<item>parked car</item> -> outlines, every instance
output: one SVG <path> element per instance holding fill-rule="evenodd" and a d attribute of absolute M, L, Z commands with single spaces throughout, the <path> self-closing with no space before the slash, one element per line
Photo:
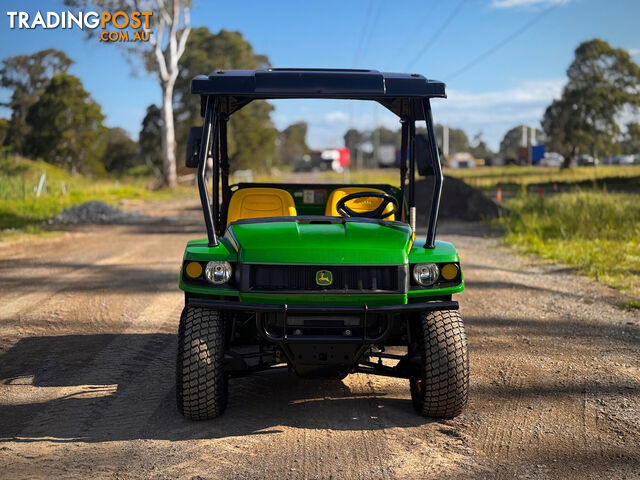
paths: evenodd
<path fill-rule="evenodd" d="M 546 152 L 544 156 L 539 163 L 540 166 L 544 166 L 559 167 L 563 165 L 565 159 L 561 154 L 554 152 Z"/>
<path fill-rule="evenodd" d="M 636 161 L 636 155 L 630 154 L 626 154 L 628 155 L 619 155 L 614 157 L 614 164 L 621 165 L 633 165 Z"/>
<path fill-rule="evenodd" d="M 577 156 L 576 161 L 577 166 L 596 166 L 598 163 L 597 158 L 596 160 L 593 156 L 586 154 L 581 154 Z"/>

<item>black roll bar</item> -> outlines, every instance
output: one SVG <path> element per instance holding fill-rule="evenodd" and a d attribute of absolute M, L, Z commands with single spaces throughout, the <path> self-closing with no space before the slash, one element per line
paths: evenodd
<path fill-rule="evenodd" d="M 213 247 L 218 246 L 213 220 L 212 208 L 207 189 L 206 180 L 206 175 L 208 152 L 208 148 L 213 136 L 216 143 L 215 138 L 212 134 L 213 127 L 212 123 L 213 117 L 213 112 L 217 110 L 217 106 L 218 100 L 207 97 L 205 114 L 202 139 L 200 147 L 198 170 L 198 189 L 203 210 L 208 239 L 208 246 Z M 218 145 L 214 145 L 213 152 Z"/>
<path fill-rule="evenodd" d="M 220 213 L 219 208 L 220 162 L 220 115 L 214 112 L 215 124 L 214 122 L 213 136 L 214 140 L 213 144 L 212 155 L 213 159 L 212 164 L 212 212 L 214 231 L 215 235 L 220 234 Z"/>
<path fill-rule="evenodd" d="M 411 121 L 409 124 L 409 207 L 411 213 L 411 208 L 415 207 L 415 166 L 416 162 L 415 139 L 415 121 Z"/>
<path fill-rule="evenodd" d="M 405 200 L 405 193 L 407 169 L 407 157 L 408 135 L 408 122 L 404 118 L 401 122 L 401 141 L 400 164 L 400 179 L 401 199 L 403 207 L 401 214 L 401 220 L 405 221 L 409 212 L 406 211 L 407 203 Z"/>
<path fill-rule="evenodd" d="M 429 216 L 426 240 L 424 248 L 431 249 L 435 248 L 436 227 L 441 197 L 441 193 L 443 180 L 443 175 L 436 140 L 435 132 L 430 104 L 428 99 L 424 99 L 423 104 L 429 140 L 428 143 L 430 150 L 432 161 L 432 165 L 434 176 L 434 187 L 430 212 Z"/>

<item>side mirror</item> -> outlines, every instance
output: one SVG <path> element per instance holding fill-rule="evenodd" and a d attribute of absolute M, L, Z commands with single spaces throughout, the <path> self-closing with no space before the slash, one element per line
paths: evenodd
<path fill-rule="evenodd" d="M 428 138 L 426 134 L 415 134 L 416 163 L 418 172 L 420 176 L 429 176 L 433 174 L 433 160 L 430 147 L 429 149 Z"/>
<path fill-rule="evenodd" d="M 199 154 L 202 138 L 202 126 L 197 126 L 195 127 L 191 127 L 189 131 L 188 136 L 186 147 L 186 153 L 185 164 L 187 168 L 197 168 L 199 161 Z"/>

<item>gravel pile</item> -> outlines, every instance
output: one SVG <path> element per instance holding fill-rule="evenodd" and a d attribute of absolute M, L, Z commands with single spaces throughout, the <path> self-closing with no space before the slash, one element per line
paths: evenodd
<path fill-rule="evenodd" d="M 123 224 L 134 223 L 140 221 L 142 215 L 136 212 L 124 212 L 114 207 L 99 201 L 91 201 L 66 209 L 48 221 L 51 224 L 55 223 L 68 224 Z"/>
<path fill-rule="evenodd" d="M 501 217 L 509 213 L 507 209 L 486 196 L 480 191 L 453 177 L 445 176 L 443 184 L 439 215 L 439 219 L 453 219 L 469 221 L 477 221 Z M 431 197 L 433 190 L 433 177 L 426 178 L 416 181 L 416 204 L 421 206 L 417 209 L 422 221 L 426 221 L 425 216 L 430 211 Z"/>

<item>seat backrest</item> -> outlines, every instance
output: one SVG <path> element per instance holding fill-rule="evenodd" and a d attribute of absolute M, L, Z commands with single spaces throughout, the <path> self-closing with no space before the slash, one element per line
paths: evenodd
<path fill-rule="evenodd" d="M 365 187 L 341 187 L 331 192 L 327 201 L 325 211 L 325 216 L 340 216 L 335 206 L 339 200 L 347 195 L 354 193 L 369 192 L 385 193 L 383 190 Z M 346 206 L 357 212 L 371 211 L 378 207 L 381 203 L 382 199 L 374 197 L 366 197 L 351 200 L 346 202 Z M 386 213 L 393 210 L 393 206 L 389 203 L 383 212 Z M 395 220 L 395 213 L 384 219 L 388 220 Z"/>
<path fill-rule="evenodd" d="M 257 187 L 255 188 L 243 188 L 236 191 L 231 197 L 228 210 L 227 224 L 241 219 L 286 216 L 296 216 L 297 214 L 293 198 L 290 193 L 282 189 L 272 188 Z"/>

